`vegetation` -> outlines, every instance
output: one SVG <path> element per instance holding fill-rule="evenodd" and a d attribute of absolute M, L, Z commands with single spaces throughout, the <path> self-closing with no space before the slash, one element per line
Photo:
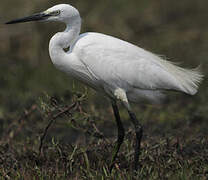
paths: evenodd
<path fill-rule="evenodd" d="M 0 73 L 0 179 L 139 179 L 208 179 L 208 123 L 207 119 L 208 105 L 207 100 L 208 94 L 206 77 L 200 88 L 198 94 L 194 97 L 177 93 L 171 93 L 164 105 L 159 106 L 141 105 L 134 106 L 135 111 L 144 126 L 144 137 L 142 143 L 142 152 L 140 160 L 141 167 L 139 172 L 132 172 L 134 134 L 125 109 L 121 106 L 121 117 L 125 125 L 126 133 L 125 141 L 121 148 L 115 167 L 110 174 L 109 169 L 109 164 L 117 132 L 110 104 L 105 98 L 68 77 L 54 68 L 49 59 L 48 50 L 48 43 L 50 38 L 55 32 L 63 30 L 63 25 L 55 23 L 28 23 L 12 26 L 0 25 L 1 33 L 0 55 L 1 59 Z M 95 31 L 112 35 L 136 44 L 157 54 L 165 54 L 172 61 L 182 61 L 185 67 L 194 67 L 201 63 L 203 74 L 208 75 L 207 67 L 208 47 L 207 41 L 208 37 L 207 8 L 208 2 L 191 0 L 185 0 L 178 2 L 168 0 L 153 1 L 120 0 L 92 1 L 71 0 L 70 4 L 78 8 L 83 19 L 82 31 Z M 0 21 L 4 22 L 8 20 L 44 10 L 51 6 L 60 2 L 54 1 L 38 0 L 34 2 L 25 0 L 13 1 L 9 0 L 1 2 L 0 8 L 1 12 Z M 61 3 L 70 3 L 63 0 Z"/>

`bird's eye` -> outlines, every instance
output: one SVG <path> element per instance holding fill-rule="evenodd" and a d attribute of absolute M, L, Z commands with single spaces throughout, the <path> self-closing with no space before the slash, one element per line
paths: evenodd
<path fill-rule="evenodd" d="M 55 11 L 54 11 L 50 13 L 50 15 L 55 16 L 59 15 L 61 11 L 59 10 Z"/>

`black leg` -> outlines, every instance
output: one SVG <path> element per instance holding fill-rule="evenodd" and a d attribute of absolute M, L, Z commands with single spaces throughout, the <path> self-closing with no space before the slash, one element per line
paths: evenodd
<path fill-rule="evenodd" d="M 136 138 L 135 150 L 134 161 L 134 170 L 137 170 L 138 168 L 138 164 L 140 152 L 140 145 L 143 133 L 143 130 L 142 126 L 137 119 L 135 114 L 132 111 L 128 110 L 129 115 L 132 122 L 135 128 Z"/>
<path fill-rule="evenodd" d="M 125 131 L 122 123 L 120 117 L 118 108 L 116 102 L 112 102 L 112 106 L 113 108 L 114 114 L 118 129 L 118 134 L 117 141 L 114 147 L 113 152 L 111 163 L 110 170 L 111 171 L 113 167 L 115 160 L 119 151 L 120 147 L 123 142 L 125 134 Z"/>

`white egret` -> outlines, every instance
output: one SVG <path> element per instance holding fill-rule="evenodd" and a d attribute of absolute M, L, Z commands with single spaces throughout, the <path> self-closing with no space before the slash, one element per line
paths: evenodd
<path fill-rule="evenodd" d="M 203 77 L 198 68 L 192 69 L 185 69 L 177 66 L 172 63 L 161 58 L 152 53 L 145 50 L 125 41 L 116 38 L 111 36 L 93 32 L 84 33 L 80 35 L 81 19 L 78 10 L 70 5 L 66 4 L 61 4 L 54 6 L 43 12 L 35 14 L 31 16 L 18 19 L 7 22 L 6 24 L 10 24 L 31 21 L 59 21 L 65 23 L 66 27 L 65 31 L 56 33 L 51 39 L 49 45 L 49 51 L 50 57 L 53 63 L 59 70 L 63 71 L 100 92 L 104 93 L 111 101 L 118 129 L 118 138 L 113 152 L 111 168 L 123 141 L 125 133 L 120 117 L 116 101 L 121 101 L 129 113 L 130 119 L 135 127 L 136 139 L 134 162 L 134 168 L 137 169 L 140 150 L 140 144 L 143 132 L 142 126 L 136 118 L 135 114 L 133 113 L 129 102 L 137 103 L 146 100 L 155 103 L 160 102 L 164 97 L 163 91 L 170 90 L 180 91 L 188 94 L 193 95 L 197 92 L 198 86 Z M 69 51 L 65 53 L 64 49 L 70 47 Z"/>

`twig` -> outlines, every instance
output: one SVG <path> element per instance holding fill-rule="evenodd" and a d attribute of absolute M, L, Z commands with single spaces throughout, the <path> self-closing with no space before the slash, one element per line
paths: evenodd
<path fill-rule="evenodd" d="M 77 105 L 76 101 L 75 103 L 74 103 L 70 106 L 62 110 L 58 113 L 53 116 L 52 117 L 52 118 L 49 123 L 46 127 L 42 136 L 41 137 L 39 149 L 39 155 L 41 154 L 42 150 L 43 142 L 47 134 L 48 130 L 57 118 L 69 111 Z"/>
<path fill-rule="evenodd" d="M 96 137 L 100 136 L 98 137 L 102 139 L 106 142 L 109 143 L 109 141 L 105 138 L 103 134 L 97 127 L 95 123 L 92 123 L 93 128 L 95 129 L 95 134 L 96 132 L 98 136 L 96 136 Z"/>

